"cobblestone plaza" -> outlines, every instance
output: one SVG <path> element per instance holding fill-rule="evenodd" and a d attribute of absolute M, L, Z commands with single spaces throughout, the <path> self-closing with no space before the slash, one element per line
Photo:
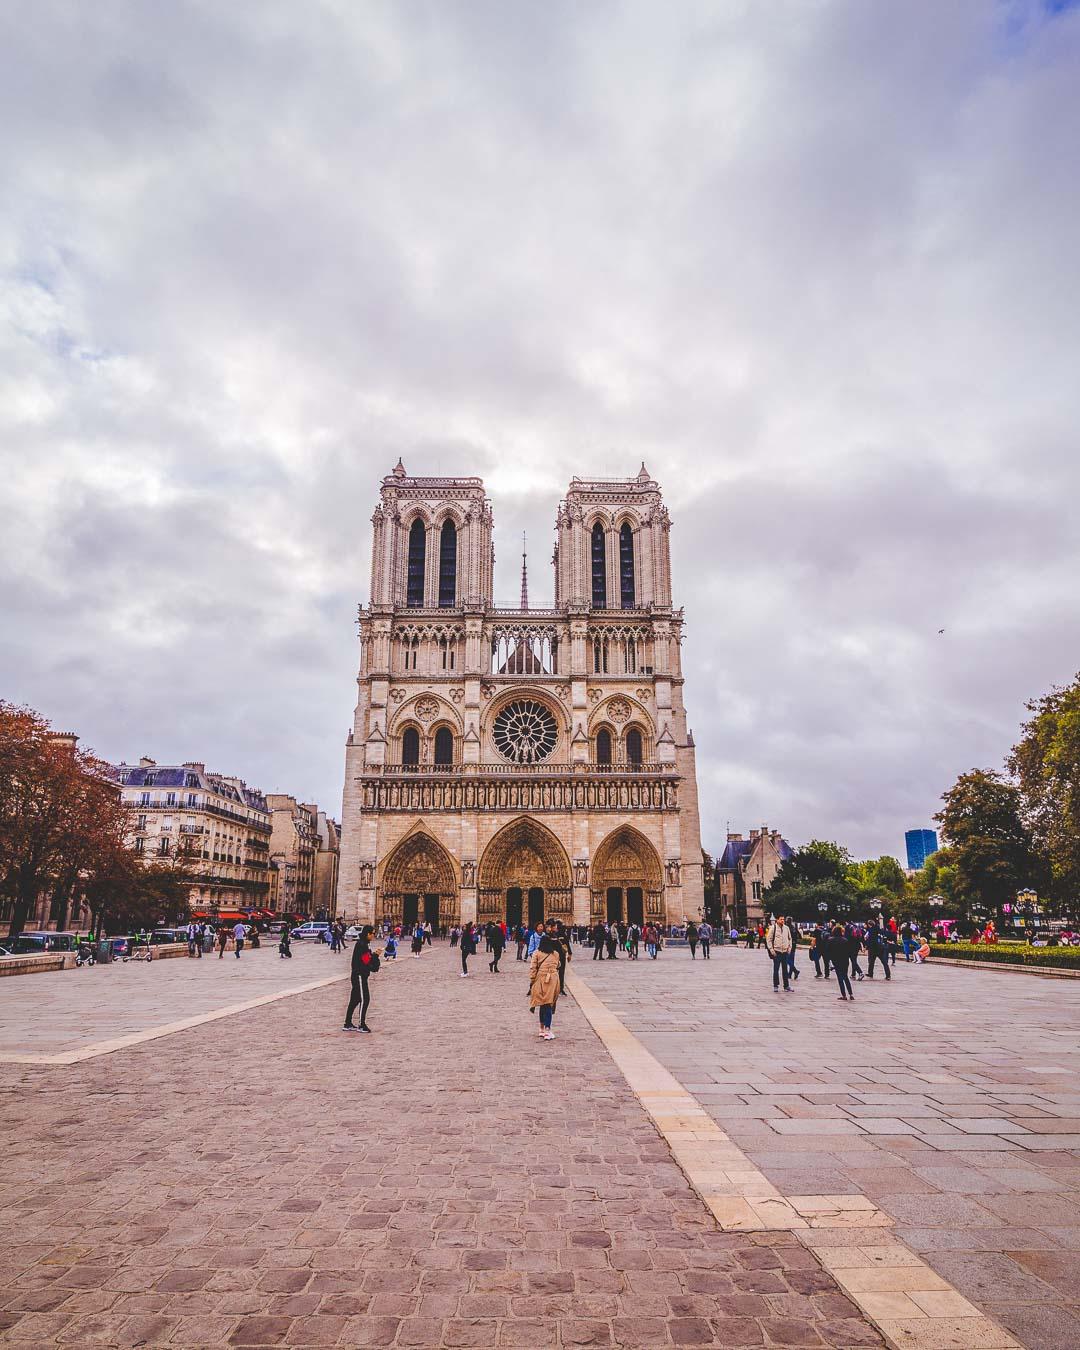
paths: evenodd
<path fill-rule="evenodd" d="M 307 948 L 288 964 L 267 949 L 233 960 L 176 961 L 6 980 L 0 988 L 0 1051 L 7 1164 L 0 1185 L 2 1342 L 29 1345 L 757 1345 L 1070 1346 L 1078 1343 L 1080 1089 L 1068 1056 L 1080 1022 L 1080 993 L 1070 981 L 902 964 L 892 985 L 865 982 L 848 1008 L 807 968 L 795 996 L 774 999 L 760 954 L 721 948 L 708 966 L 671 947 L 658 962 L 575 963 L 553 1044 L 537 1043 L 521 965 L 463 981 L 445 944 L 376 976 L 371 1038 L 340 1034 L 347 958 Z"/>

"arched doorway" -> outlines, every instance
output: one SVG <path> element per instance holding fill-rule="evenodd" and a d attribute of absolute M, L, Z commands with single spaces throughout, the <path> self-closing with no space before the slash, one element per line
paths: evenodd
<path fill-rule="evenodd" d="M 407 927 L 418 922 L 431 922 L 433 929 L 444 929 L 459 921 L 459 895 L 456 870 L 450 857 L 438 842 L 422 830 L 417 830 L 401 841 L 385 860 L 381 869 L 377 915 L 380 920 Z"/>
<path fill-rule="evenodd" d="M 478 897 L 478 919 L 482 923 L 504 919 L 511 928 L 520 923 L 534 925 L 544 918 L 557 918 L 568 924 L 572 921 L 572 887 L 569 860 L 561 844 L 552 832 L 532 818 L 522 817 L 500 830 L 489 843 L 480 862 Z"/>
<path fill-rule="evenodd" d="M 663 922 L 665 917 L 661 865 L 655 849 L 640 832 L 629 826 L 621 826 L 602 842 L 593 861 L 591 905 L 592 919 L 622 920 L 630 923 Z"/>

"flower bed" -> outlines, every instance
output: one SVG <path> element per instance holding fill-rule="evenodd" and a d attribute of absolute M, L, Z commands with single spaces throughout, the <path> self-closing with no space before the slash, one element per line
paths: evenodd
<path fill-rule="evenodd" d="M 1080 947 L 1033 947 L 1017 944 L 978 944 L 962 943 L 930 943 L 932 956 L 946 957 L 954 959 L 1073 969 L 1080 971 Z"/>

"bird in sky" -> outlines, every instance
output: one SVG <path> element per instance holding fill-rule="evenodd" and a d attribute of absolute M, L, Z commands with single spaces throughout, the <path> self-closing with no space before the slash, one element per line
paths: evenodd
<path fill-rule="evenodd" d="M 945 630 L 946 629 L 942 628 L 938 630 L 939 635 L 944 634 Z"/>

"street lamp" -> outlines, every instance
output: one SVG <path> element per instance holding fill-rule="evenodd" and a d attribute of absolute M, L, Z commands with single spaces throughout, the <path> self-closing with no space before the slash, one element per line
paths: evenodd
<path fill-rule="evenodd" d="M 827 913 L 828 907 L 826 902 L 822 901 L 817 904 L 817 909 L 819 913 L 823 914 Z"/>

